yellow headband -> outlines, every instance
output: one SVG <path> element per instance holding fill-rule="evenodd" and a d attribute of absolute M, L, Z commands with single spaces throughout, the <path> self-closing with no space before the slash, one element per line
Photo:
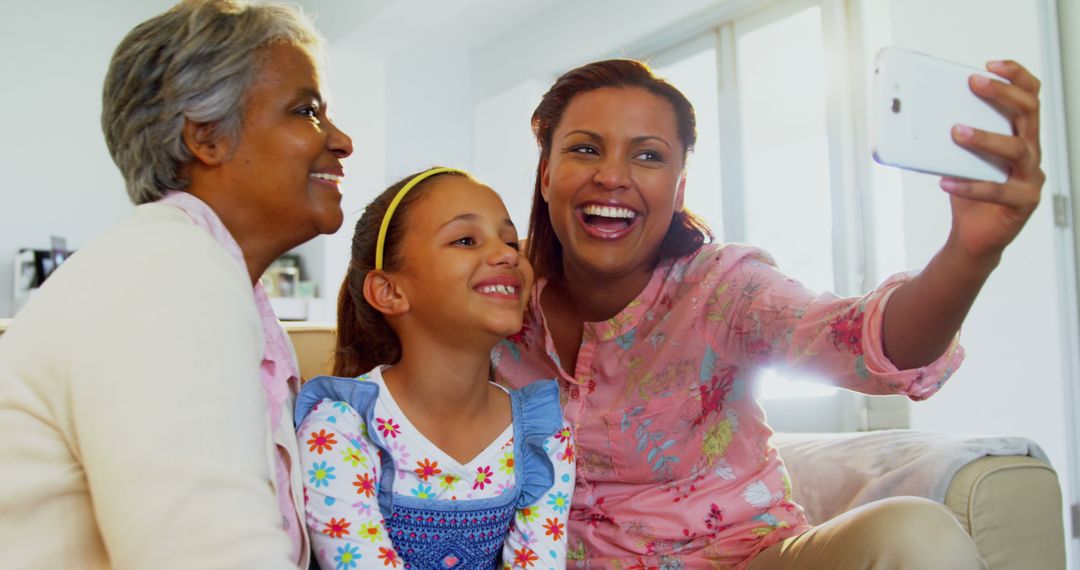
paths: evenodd
<path fill-rule="evenodd" d="M 375 262 L 375 269 L 379 270 L 383 269 L 383 261 L 385 241 L 390 221 L 398 206 L 406 194 L 421 182 L 433 176 L 444 173 L 450 173 L 467 174 L 461 170 L 445 167 L 439 167 L 427 170 L 417 175 L 410 180 L 401 188 L 391 202 L 385 214 L 381 224 L 376 245 Z"/>

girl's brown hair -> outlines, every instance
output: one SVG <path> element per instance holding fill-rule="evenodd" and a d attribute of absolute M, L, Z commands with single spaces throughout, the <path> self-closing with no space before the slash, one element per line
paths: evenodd
<path fill-rule="evenodd" d="M 400 360 L 402 353 L 401 342 L 383 315 L 368 303 L 363 293 L 366 276 L 375 268 L 375 251 L 380 227 L 390 204 L 400 190 L 412 179 L 430 169 L 426 169 L 404 178 L 386 189 L 367 206 L 355 226 L 349 267 L 339 293 L 337 317 L 337 334 L 332 375 L 343 377 L 355 377 L 365 373 L 382 364 L 395 364 Z M 405 235 L 410 209 L 435 180 L 445 175 L 467 176 L 464 172 L 450 171 L 431 176 L 414 187 L 403 197 L 390 221 L 384 245 L 384 270 L 391 271 L 399 269 L 403 260 L 401 245 Z"/>
<path fill-rule="evenodd" d="M 541 165 L 550 156 L 553 134 L 571 100 L 579 94 L 606 87 L 627 88 L 640 88 L 662 97 L 671 104 L 676 119 L 678 135 L 684 147 L 683 160 L 692 151 L 696 141 L 696 121 L 693 106 L 679 90 L 663 79 L 655 75 L 647 65 L 639 61 L 627 59 L 615 59 L 586 64 L 562 75 L 546 93 L 532 115 L 532 129 L 540 150 L 529 223 L 527 254 L 538 279 L 542 277 L 560 277 L 562 273 L 562 246 L 552 228 L 548 206 L 541 193 Z M 713 240 L 713 234 L 703 220 L 685 210 L 675 214 L 659 249 L 659 259 L 683 256 Z"/>

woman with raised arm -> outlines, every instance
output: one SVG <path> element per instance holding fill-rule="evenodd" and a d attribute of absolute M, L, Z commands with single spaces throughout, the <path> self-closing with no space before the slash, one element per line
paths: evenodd
<path fill-rule="evenodd" d="M 556 377 L 563 388 L 564 414 L 577 436 L 577 485 L 570 512 L 570 567 L 595 568 L 985 568 L 972 541 L 943 507 L 922 499 L 898 498 L 867 505 L 811 529 L 791 494 L 791 484 L 753 389 L 761 367 L 782 366 L 812 371 L 844 387 L 870 394 L 904 394 L 919 401 L 936 392 L 963 360 L 956 334 L 978 291 L 1038 203 L 1044 177 L 1039 167 L 1037 80 L 1015 62 L 992 62 L 986 67 L 1008 81 L 971 79 L 972 91 L 1009 112 L 1017 135 L 1004 137 L 957 125 L 952 135 L 960 145 L 998 157 L 1011 166 L 1006 184 L 944 179 L 941 187 L 952 196 L 953 228 L 945 245 L 918 277 L 893 276 L 861 299 L 814 293 L 777 271 L 767 253 L 746 245 L 713 243 L 708 227 L 684 209 L 685 161 L 695 142 L 694 110 L 683 94 L 635 60 L 612 60 L 588 64 L 565 73 L 543 97 L 531 120 L 540 152 L 526 252 L 538 277 L 522 332 L 500 343 L 493 352 L 499 381 L 517 388 L 538 379 Z"/>

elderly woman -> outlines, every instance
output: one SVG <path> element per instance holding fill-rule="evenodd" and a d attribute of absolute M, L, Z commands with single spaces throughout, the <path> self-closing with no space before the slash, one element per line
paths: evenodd
<path fill-rule="evenodd" d="M 108 146 L 136 206 L 133 215 L 81 250 L 58 270 L 15 320 L 0 342 L 0 543 L 4 567 L 239 568 L 307 567 L 309 548 L 302 519 L 302 495 L 290 409 L 298 374 L 294 356 L 257 279 L 279 254 L 341 225 L 341 159 L 351 154 L 351 140 L 329 121 L 316 59 L 322 42 L 308 20 L 292 8 L 268 5 L 246 6 L 230 0 L 189 0 L 136 27 L 118 46 L 105 81 L 102 122 Z"/>

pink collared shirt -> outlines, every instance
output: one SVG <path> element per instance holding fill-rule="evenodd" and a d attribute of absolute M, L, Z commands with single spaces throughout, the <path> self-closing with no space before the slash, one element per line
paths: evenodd
<path fill-rule="evenodd" d="M 271 433 L 276 433 L 281 424 L 282 412 L 293 393 L 293 385 L 298 382 L 299 372 L 292 350 L 275 314 L 262 284 L 256 281 L 252 288 L 264 335 L 265 350 L 260 373 L 267 402 Z M 171 191 L 159 203 L 171 205 L 184 211 L 196 225 L 206 230 L 228 253 L 246 273 L 248 269 L 241 248 L 219 217 L 207 204 L 190 193 Z M 275 458 L 275 475 L 278 504 L 282 514 L 282 523 L 294 547 L 294 558 L 299 564 L 302 559 L 304 543 L 300 521 L 293 498 L 290 471 L 292 463 L 287 448 L 278 442 L 276 446 L 278 452 Z M 291 421 L 291 417 L 286 416 L 287 421 Z"/>
<path fill-rule="evenodd" d="M 783 463 L 769 440 L 772 432 L 754 395 L 762 367 L 790 367 L 817 374 L 837 385 L 868 394 L 905 394 L 918 401 L 936 392 L 962 361 L 963 351 L 955 341 L 935 363 L 917 369 L 898 371 L 882 352 L 882 322 L 886 301 L 906 277 L 896 275 L 862 298 L 839 298 L 830 294 L 815 294 L 777 271 L 766 253 L 746 245 L 706 245 L 690 255 L 660 264 L 640 296 L 606 322 L 586 323 L 573 374 L 563 372 L 539 302 L 546 283 L 536 283 L 524 329 L 492 350 L 498 380 L 515 388 L 543 378 L 559 378 L 566 417 L 576 434 L 577 484 L 569 521 L 569 561 L 586 561 L 591 568 L 626 567 L 744 568 L 762 549 L 808 529 L 802 508 L 791 499 L 791 483 Z"/>

